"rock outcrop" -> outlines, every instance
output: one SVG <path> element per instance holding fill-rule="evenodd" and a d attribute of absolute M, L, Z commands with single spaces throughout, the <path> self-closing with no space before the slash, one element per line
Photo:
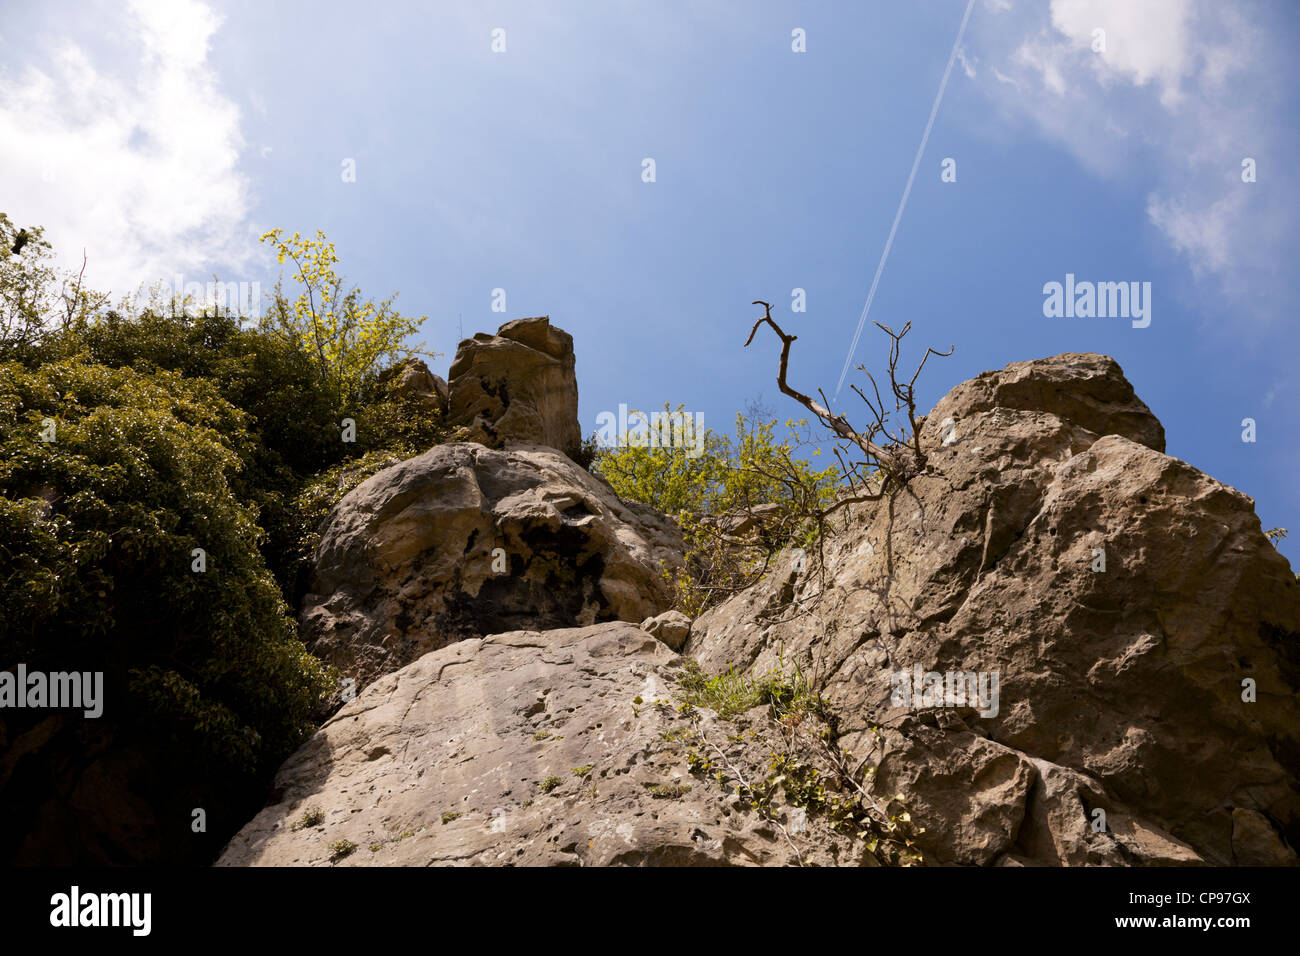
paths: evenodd
<path fill-rule="evenodd" d="M 647 618 L 641 625 L 644 630 L 661 640 L 674 651 L 680 651 L 689 637 L 691 622 L 689 618 L 680 611 L 672 610 L 651 618 Z"/>
<path fill-rule="evenodd" d="M 618 499 L 609 487 L 554 449 L 519 445 L 502 452 L 471 443 L 445 444 L 379 472 L 353 490 L 332 510 L 323 529 L 301 615 L 303 635 L 313 651 L 362 685 L 453 641 L 521 628 L 560 628 L 614 620 L 638 622 L 667 609 L 670 599 L 661 568 L 681 566 L 682 542 L 675 524 L 650 508 Z"/>
<path fill-rule="evenodd" d="M 341 710 L 280 769 L 272 802 L 238 833 L 217 865 L 666 865 L 779 864 L 796 862 L 780 830 L 802 829 L 795 813 L 779 826 L 746 812 L 689 773 L 684 735 L 688 720 L 665 702 L 677 689 L 683 659 L 633 624 L 613 623 L 578 629 L 521 631 L 458 642 L 379 680 Z M 808 863 L 861 863 L 862 847 L 832 833 L 807 848 Z"/>
<path fill-rule="evenodd" d="M 1095 355 L 1064 355 L 983 374 L 946 395 L 922 426 L 931 466 L 893 500 L 851 508 L 845 531 L 826 542 L 825 565 L 789 553 L 772 576 L 695 621 L 686 651 L 712 672 L 736 665 L 761 670 L 783 660 L 804 666 L 841 715 L 845 746 L 872 755 L 879 792 L 901 792 L 927 830 L 921 844 L 934 863 L 1268 863 L 1291 860 L 1300 841 L 1300 724 L 1293 709 L 1300 680 L 1300 588 L 1286 561 L 1263 536 L 1251 499 L 1163 452 L 1163 430 L 1110 359 Z M 998 675 L 1000 699 L 995 714 L 937 699 L 905 700 L 896 674 L 914 671 Z"/>
<path fill-rule="evenodd" d="M 408 398 L 431 411 L 446 413 L 448 407 L 449 395 L 448 383 L 439 376 L 431 372 L 423 360 L 412 357 L 396 364 L 381 377 L 381 383 L 391 382 L 391 393 L 397 397 Z"/>
<path fill-rule="evenodd" d="M 852 787 L 771 764 L 773 741 L 796 733 L 758 705 L 726 716 L 689 692 L 706 672 L 791 673 L 824 700 L 797 719 L 827 721 L 817 734 L 867 769 L 862 785 L 874 801 L 910 816 L 925 863 L 979 865 L 1295 864 L 1300 837 L 1300 584 L 1262 532 L 1251 499 L 1164 453 L 1163 428 L 1108 357 L 1065 354 L 984 374 L 953 389 L 921 424 L 929 466 L 891 499 L 844 508 L 820 551 L 783 553 L 765 579 L 691 622 L 650 607 L 665 599 L 650 564 L 678 546 L 665 519 L 626 504 L 554 451 L 449 445 L 390 469 L 358 488 L 331 517 L 317 567 L 319 595 L 303 617 L 326 655 L 365 675 L 386 673 L 342 709 L 279 771 L 273 801 L 230 842 L 221 864 L 875 864 L 875 840 L 819 819 Z M 511 573 L 492 576 L 494 547 L 504 547 Z M 742 798 L 741 779 L 763 794 L 764 810 Z"/>
<path fill-rule="evenodd" d="M 578 398 L 572 336 L 550 324 L 548 316 L 514 320 L 501 326 L 496 334 L 481 333 L 461 342 L 449 372 L 449 424 L 461 430 L 453 437 L 501 449 L 515 443 L 540 444 L 555 448 L 576 460 L 581 452 L 581 432 L 578 420 Z"/>

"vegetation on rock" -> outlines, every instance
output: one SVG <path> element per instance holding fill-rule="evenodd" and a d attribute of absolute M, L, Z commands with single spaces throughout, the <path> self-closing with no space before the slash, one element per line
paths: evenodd
<path fill-rule="evenodd" d="M 51 250 L 36 227 L 19 253 L 0 258 L 0 668 L 102 671 L 108 700 L 104 724 L 175 776 L 176 792 L 249 793 L 317 726 L 338 678 L 299 642 L 294 611 L 317 526 L 334 502 L 370 473 L 443 440 L 439 408 L 402 388 L 391 363 L 417 324 L 352 292 L 342 294 L 332 245 L 279 246 L 297 256 L 305 292 L 292 302 L 278 285 L 261 323 L 186 299 L 125 300 L 117 307 L 50 266 Z M 304 332 L 303 294 L 317 306 L 304 314 L 328 332 L 315 350 Z M 13 224 L 0 212 L 0 245 L 9 250 Z M 344 418 L 354 421 L 355 441 L 343 441 Z M 17 714 L 6 719 L 10 735 L 25 728 Z"/>
<path fill-rule="evenodd" d="M 617 447 L 596 449 L 591 468 L 609 482 L 621 499 L 643 502 L 677 519 L 686 542 L 685 567 L 667 574 L 676 591 L 676 606 L 692 617 L 762 576 L 775 554 L 787 546 L 811 546 L 819 529 L 805 517 L 834 501 L 839 472 L 834 466 L 818 470 L 806 459 L 821 455 L 805 420 L 786 420 L 784 437 L 777 438 L 780 422 L 756 401 L 736 416 L 734 435 L 705 432 L 700 455 L 692 458 L 679 448 L 645 447 L 622 435 Z"/>

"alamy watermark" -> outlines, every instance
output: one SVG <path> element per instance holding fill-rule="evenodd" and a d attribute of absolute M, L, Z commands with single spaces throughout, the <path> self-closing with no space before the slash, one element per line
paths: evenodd
<path fill-rule="evenodd" d="M 0 671 L 0 708 L 21 708 L 82 709 L 85 717 L 94 719 L 101 716 L 103 709 L 103 672 L 54 672 L 28 671 L 25 664 L 18 664 L 15 672 Z"/>
<path fill-rule="evenodd" d="M 925 671 L 919 663 L 908 670 L 900 670 L 893 673 L 892 706 L 913 709 L 944 707 L 974 707 L 982 717 L 996 717 L 999 711 L 1000 689 L 1000 672 Z"/>
<path fill-rule="evenodd" d="M 97 893 L 81 891 L 80 886 L 72 885 L 68 893 L 57 893 L 51 896 L 50 925 L 57 928 L 69 928 L 88 927 L 92 928 L 115 927 L 130 928 L 134 936 L 149 936 L 151 931 L 152 894 L 148 892 Z"/>
<path fill-rule="evenodd" d="M 1129 318 L 1133 328 L 1147 328 L 1151 321 L 1151 282 L 1106 282 L 1076 281 L 1074 273 L 1067 273 L 1064 284 L 1053 280 L 1043 286 L 1044 301 L 1043 316 L 1051 318 Z"/>
<path fill-rule="evenodd" d="M 186 303 L 226 311 L 230 314 L 252 319 L 260 317 L 263 299 L 260 282 L 221 282 L 214 279 L 206 282 L 186 281 L 184 275 L 177 273 L 170 282 L 164 280 L 156 289 L 155 295 L 165 302 Z"/>
<path fill-rule="evenodd" d="M 647 414 L 636 409 L 629 412 L 627 404 L 619 404 L 618 413 L 607 411 L 600 412 L 596 419 L 598 444 L 603 448 L 623 447 L 658 448 L 676 448 L 684 450 L 685 456 L 691 459 L 699 458 L 705 450 L 706 435 L 703 412 L 690 413 L 680 410 L 673 412 L 665 410 Z"/>

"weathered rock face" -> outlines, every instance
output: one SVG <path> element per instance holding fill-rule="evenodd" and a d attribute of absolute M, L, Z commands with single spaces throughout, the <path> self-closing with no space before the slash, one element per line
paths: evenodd
<path fill-rule="evenodd" d="M 680 611 L 673 610 L 645 620 L 641 625 L 642 629 L 653 635 L 675 651 L 680 651 L 689 636 L 691 624 L 690 619 Z"/>
<path fill-rule="evenodd" d="M 384 378 L 394 380 L 392 390 L 395 395 L 410 398 L 429 409 L 445 413 L 448 407 L 449 393 L 447 382 L 429 370 L 424 361 L 418 358 L 408 358 L 390 369 Z"/>
<path fill-rule="evenodd" d="M 327 654 L 359 674 L 380 674 L 457 635 L 507 631 L 446 645 L 369 684 L 279 770 L 273 801 L 228 845 L 220 864 L 875 864 L 876 845 L 812 818 L 805 778 L 772 761 L 774 747 L 803 731 L 870 769 L 863 784 L 879 804 L 909 811 L 926 862 L 977 865 L 1294 864 L 1300 836 L 1300 726 L 1293 709 L 1300 678 L 1300 585 L 1262 533 L 1250 499 L 1163 452 L 1163 430 L 1110 358 L 1066 354 L 985 374 L 952 390 L 921 425 L 930 465 L 890 501 L 851 506 L 820 554 L 784 553 L 765 580 L 692 622 L 672 613 L 636 624 L 591 622 L 605 615 L 638 621 L 658 611 L 633 612 L 660 584 L 648 558 L 680 547 L 666 520 L 624 503 L 554 450 L 447 445 L 386 471 L 360 487 L 332 514 L 317 565 L 321 594 L 303 617 Z M 783 723 L 761 706 L 724 719 L 691 696 L 690 656 L 706 671 L 800 672 L 830 705 Z M 824 775 L 826 809 L 856 783 Z M 737 780 L 772 794 L 766 807 L 741 799 Z M 512 573 L 493 578 L 491 548 L 504 547 Z M 319 808 L 322 820 L 298 829 L 294 823 Z"/>
<path fill-rule="evenodd" d="M 516 442 L 554 447 L 575 460 L 581 452 L 581 443 L 573 338 L 566 332 L 550 325 L 548 317 L 517 319 L 501 326 L 496 335 L 481 333 L 461 342 L 449 372 L 449 423 L 462 429 L 455 437 L 500 449 Z"/>
<path fill-rule="evenodd" d="M 800 855 L 817 864 L 863 863 L 863 846 L 833 833 L 808 840 L 798 815 L 778 807 L 775 824 L 728 801 L 708 779 L 690 775 L 683 739 L 688 720 L 671 706 L 654 704 L 676 693 L 682 658 L 635 625 L 615 623 L 576 629 L 520 631 L 456 643 L 382 678 L 333 716 L 278 772 L 273 802 L 238 833 L 217 865 L 657 865 L 784 864 L 798 861 L 785 834 L 799 833 Z M 736 728 L 716 729 L 707 714 L 699 726 L 721 741 Z M 294 829 L 310 810 L 320 810 L 320 823 Z M 356 848 L 342 857 L 329 847 L 346 839 Z"/>
<path fill-rule="evenodd" d="M 607 485 L 552 448 L 519 445 L 502 452 L 466 442 L 443 445 L 377 473 L 344 497 L 327 518 L 301 614 L 304 638 L 315 652 L 363 684 L 452 641 L 520 628 L 558 628 L 614 620 L 638 621 L 666 610 L 670 601 L 660 568 L 681 566 L 681 536 L 674 523 L 646 506 L 621 502 Z"/>
<path fill-rule="evenodd" d="M 1031 412 L 1049 411 L 1061 418 L 1100 435 L 1119 434 L 1160 452 L 1165 452 L 1165 436 L 1163 426 L 1137 396 L 1115 361 L 1106 356 L 1087 353 L 1062 355 L 1046 359 L 1012 363 L 1002 370 L 985 372 L 955 387 L 934 411 L 939 416 L 962 414 L 968 416 L 998 408 Z"/>
<path fill-rule="evenodd" d="M 1300 724 L 1293 709 L 1300 684 L 1300 588 L 1286 561 L 1266 540 L 1249 498 L 1163 452 L 1163 430 L 1111 360 L 1098 355 L 1064 355 L 983 374 L 946 395 L 921 427 L 931 466 L 892 501 L 851 507 L 843 531 L 825 543 L 825 562 L 788 552 L 768 579 L 695 620 L 685 651 L 712 673 L 736 666 L 765 670 L 781 662 L 801 664 L 841 716 L 842 745 L 870 757 L 879 794 L 902 793 L 925 832 L 920 843 L 930 862 L 976 864 L 1188 863 L 1265 864 L 1294 861 L 1300 837 Z M 906 701 L 896 674 L 913 670 L 998 675 L 998 707 L 963 705 L 943 696 Z M 1256 700 L 1243 701 L 1243 682 L 1253 682 Z"/>

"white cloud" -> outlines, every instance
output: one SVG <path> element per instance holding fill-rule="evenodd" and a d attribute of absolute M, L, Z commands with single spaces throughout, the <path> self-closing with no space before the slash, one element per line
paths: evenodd
<path fill-rule="evenodd" d="M 1267 32 L 1231 6 L 1205 0 L 1053 0 L 1047 10 L 1036 4 L 1018 6 L 1014 13 L 974 18 L 972 47 L 989 67 L 983 87 L 1007 114 L 1027 116 L 1045 137 L 1061 145 L 1096 175 L 1147 183 L 1146 208 L 1137 211 L 1184 257 L 1197 279 L 1213 279 L 1225 294 L 1262 293 L 1264 285 L 1285 271 L 1279 266 L 1297 232 L 1294 187 L 1275 176 L 1268 191 L 1240 181 L 1241 159 L 1285 153 L 1276 131 L 1288 125 L 1265 105 L 1277 99 L 1275 64 L 1284 52 Z"/>
<path fill-rule="evenodd" d="M 1241 190 L 1235 189 L 1220 198 L 1196 206 L 1190 205 L 1190 200 L 1179 198 L 1165 199 L 1153 194 L 1148 198 L 1147 213 L 1149 218 L 1168 238 L 1177 250 L 1187 256 L 1194 273 L 1199 277 L 1206 273 L 1225 269 L 1231 264 L 1233 256 L 1233 223 L 1240 218 L 1247 194 Z"/>
<path fill-rule="evenodd" d="M 976 75 L 976 68 L 974 58 L 968 58 L 963 47 L 957 50 L 957 58 L 965 74 L 969 78 L 974 78 Z"/>
<path fill-rule="evenodd" d="M 1028 40 L 1016 51 L 1013 62 L 1038 74 L 1043 85 L 1056 96 L 1063 96 L 1067 91 L 1067 86 L 1061 66 L 1062 46 L 1039 40 Z"/>
<path fill-rule="evenodd" d="M 180 272 L 190 281 L 207 281 L 214 268 L 236 269 L 248 262 L 254 245 L 245 222 L 249 206 L 248 185 L 238 166 L 242 143 L 239 109 L 223 95 L 207 57 L 221 18 L 198 0 L 131 0 L 125 30 L 130 41 L 120 48 L 131 51 L 127 62 L 93 62 L 80 47 L 65 40 L 55 43 L 44 66 L 31 65 L 17 78 L 0 74 L 0 180 L 7 185 L 4 210 L 19 224 L 42 225 L 64 264 L 79 267 L 83 247 L 88 257 L 87 284 L 117 296 Z"/>
<path fill-rule="evenodd" d="M 1085 52 L 1091 67 L 1102 83 L 1109 83 L 1118 76 L 1142 87 L 1153 80 L 1160 86 L 1162 100 L 1171 105 L 1180 98 L 1180 84 L 1189 71 L 1191 52 L 1189 47 L 1188 24 L 1192 5 L 1191 0 L 1146 0 L 1136 3 L 1131 0 L 1053 0 L 1051 7 L 1052 24 L 1058 34 L 1066 37 L 1072 50 Z"/>

